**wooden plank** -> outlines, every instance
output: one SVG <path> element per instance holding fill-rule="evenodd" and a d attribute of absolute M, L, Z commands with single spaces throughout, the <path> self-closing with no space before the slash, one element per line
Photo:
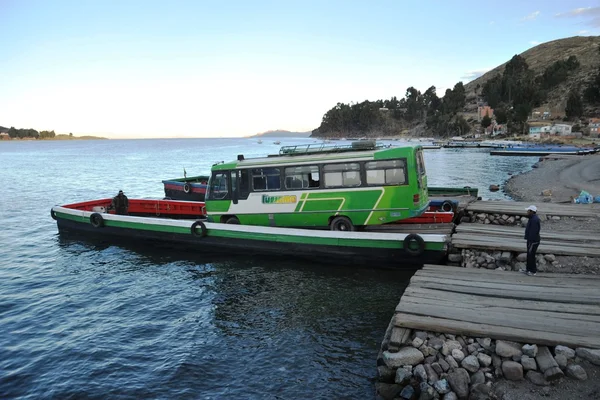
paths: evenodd
<path fill-rule="evenodd" d="M 522 329 L 529 329 L 567 335 L 574 333 L 573 324 L 577 324 L 576 331 L 578 335 L 593 336 L 600 332 L 600 324 L 595 322 L 537 317 L 531 314 L 523 316 L 514 312 L 510 313 L 506 313 L 496 311 L 488 310 L 484 313 L 473 312 L 472 310 L 442 305 L 417 304 L 409 302 L 402 302 L 401 300 L 398 312 L 422 316 L 429 316 L 439 318 L 443 318 L 474 323 L 481 323 L 491 325 Z"/>
<path fill-rule="evenodd" d="M 532 319 L 539 318 L 551 319 L 555 321 L 564 321 L 561 323 L 565 323 L 573 324 L 579 321 L 600 324 L 600 315 L 593 315 L 574 313 L 568 313 L 554 312 L 546 310 L 530 310 L 524 307 L 518 308 L 508 308 L 496 305 L 484 305 L 480 304 L 466 303 L 460 301 L 450 302 L 446 301 L 442 303 L 442 307 L 450 307 L 465 313 L 470 313 L 475 316 L 481 313 L 499 313 L 507 318 L 515 315 L 516 318 L 527 317 Z M 410 295 L 403 295 L 401 301 L 395 311 L 408 311 L 402 308 L 408 304 L 418 306 L 422 305 L 438 307 L 441 303 L 436 299 L 414 297 Z"/>
<path fill-rule="evenodd" d="M 461 302 L 467 304 L 486 306 L 496 306 L 508 309 L 523 309 L 549 311 L 560 313 L 575 313 L 589 315 L 600 316 L 600 305 L 576 304 L 555 302 L 543 301 L 532 299 L 518 299 L 520 300 L 501 298 L 496 298 L 479 295 L 472 295 L 409 286 L 405 291 L 402 298 L 405 296 L 421 300 L 434 299 L 440 302 Z"/>
<path fill-rule="evenodd" d="M 415 276 L 435 278 L 451 276 L 455 279 L 459 279 L 463 281 L 475 284 L 478 282 L 515 284 L 526 284 L 534 286 L 551 287 L 561 288 L 570 287 L 574 290 L 579 290 L 576 288 L 592 288 L 600 291 L 600 286 L 596 280 L 588 280 L 584 278 L 576 279 L 570 279 L 566 282 L 563 278 L 544 278 L 542 273 L 534 278 L 527 276 L 521 273 L 515 274 L 506 273 L 502 276 L 481 274 L 471 274 L 469 269 L 463 268 L 464 271 L 456 271 L 450 275 L 442 274 L 436 271 L 422 270 L 418 271 Z"/>
<path fill-rule="evenodd" d="M 456 226 L 456 232 L 459 233 L 482 234 L 490 234 L 496 236 L 513 236 L 523 238 L 524 234 L 525 228 L 521 227 L 510 226 L 490 225 L 474 223 L 462 223 Z M 554 231 L 542 230 L 542 238 L 544 241 L 549 240 L 575 241 L 586 242 L 600 242 L 600 232 L 590 231 L 583 233 L 579 232 L 575 234 L 569 232 L 559 231 Z"/>
<path fill-rule="evenodd" d="M 438 271 L 441 273 L 446 273 L 452 275 L 458 271 L 463 271 L 461 270 L 469 271 L 470 274 L 475 274 L 496 275 L 500 278 L 504 276 L 513 275 L 517 276 L 519 272 L 489 270 L 485 269 L 467 269 L 460 267 L 455 267 L 443 265 L 429 264 L 425 264 L 420 271 Z M 535 277 L 537 278 L 559 278 L 567 280 L 572 279 L 594 279 L 600 281 L 600 275 L 584 274 L 574 274 L 552 273 L 543 273 Z"/>
<path fill-rule="evenodd" d="M 526 242 L 523 237 L 513 236 L 505 236 L 488 233 L 482 233 L 469 232 L 467 233 L 457 233 L 452 237 L 461 240 L 468 240 L 478 242 L 510 242 L 511 244 L 515 244 L 525 246 Z M 556 246 L 561 247 L 565 246 L 572 247 L 596 249 L 600 243 L 600 241 L 596 242 L 590 242 L 574 241 L 566 243 L 564 240 L 554 239 L 547 239 L 543 236 L 542 239 L 541 244 L 548 246 Z"/>
<path fill-rule="evenodd" d="M 527 214 L 526 209 L 531 203 L 507 201 L 476 201 L 469 204 L 466 208 L 467 211 L 501 214 L 519 215 L 523 216 Z M 593 217 L 599 216 L 600 208 L 592 204 L 586 205 L 580 204 L 576 205 L 572 204 L 560 204 L 544 203 L 538 205 L 538 214 L 564 216 Z"/>
<path fill-rule="evenodd" d="M 528 329 L 510 328 L 485 324 L 476 323 L 424 316 L 419 316 L 403 313 L 398 313 L 396 326 L 415 329 L 475 337 L 489 337 L 493 339 L 507 340 L 519 342 L 554 346 L 559 344 L 574 347 L 579 347 L 600 348 L 600 336 L 596 335 L 589 337 L 572 334 L 566 335 Z"/>
<path fill-rule="evenodd" d="M 510 243 L 505 240 L 499 240 L 495 242 L 478 241 L 462 240 L 456 233 L 451 240 L 452 246 L 459 248 L 471 248 L 475 249 L 523 252 L 525 251 L 525 244 Z M 568 255 L 598 257 L 600 257 L 600 249 L 591 247 L 573 247 L 569 246 L 561 247 L 547 245 L 542 242 L 538 249 L 538 253 L 543 254 Z"/>
<path fill-rule="evenodd" d="M 424 282 L 419 284 L 422 287 L 432 289 L 445 290 L 460 293 L 493 296 L 502 298 L 523 299 L 531 299 L 531 294 L 514 290 L 509 292 L 503 289 L 491 288 L 476 288 L 464 286 L 454 286 L 450 287 L 445 284 L 430 282 Z M 594 304 L 598 304 L 596 299 L 591 300 L 586 296 L 571 294 L 573 295 L 560 295 L 548 291 L 547 293 L 541 292 L 537 292 L 536 297 L 538 300 L 545 301 L 559 301 L 569 303 Z"/>
<path fill-rule="evenodd" d="M 460 279 L 455 279 L 444 277 L 437 277 L 422 276 L 415 274 L 410 281 L 411 285 L 422 286 L 424 284 L 437 283 L 447 285 L 452 290 L 457 287 L 471 288 L 476 289 L 484 288 L 505 290 L 507 293 L 514 292 L 519 292 L 534 297 L 540 292 L 546 294 L 551 291 L 548 288 L 542 285 L 528 284 L 519 284 L 500 282 L 466 282 Z M 553 287 L 551 290 L 552 295 L 579 296 L 584 296 L 589 300 L 595 299 L 600 304 L 600 291 L 594 287 L 579 287 L 575 289 L 570 287 L 560 288 Z M 529 281 L 535 281 L 533 278 Z"/>

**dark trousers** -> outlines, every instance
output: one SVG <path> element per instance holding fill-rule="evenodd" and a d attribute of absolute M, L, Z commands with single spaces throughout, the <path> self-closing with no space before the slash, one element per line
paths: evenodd
<path fill-rule="evenodd" d="M 533 242 L 527 241 L 527 265 L 526 269 L 530 272 L 535 273 L 537 272 L 536 261 L 536 253 L 540 242 Z"/>

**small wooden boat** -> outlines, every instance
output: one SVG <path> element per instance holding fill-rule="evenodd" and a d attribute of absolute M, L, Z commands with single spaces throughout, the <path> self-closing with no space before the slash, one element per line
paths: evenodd
<path fill-rule="evenodd" d="M 478 197 L 478 188 L 467 186 L 461 187 L 463 188 L 457 187 L 434 187 L 428 186 L 428 190 L 429 196 L 435 197 L 450 196 L 469 196 Z"/>

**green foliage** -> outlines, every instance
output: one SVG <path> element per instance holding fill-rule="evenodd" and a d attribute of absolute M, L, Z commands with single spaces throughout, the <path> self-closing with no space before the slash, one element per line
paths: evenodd
<path fill-rule="evenodd" d="M 566 80 L 570 72 L 578 68 L 580 64 L 576 56 L 571 56 L 566 60 L 558 60 L 548 67 L 545 70 L 542 75 L 538 78 L 538 82 L 541 89 L 547 90 L 555 87 Z"/>
<path fill-rule="evenodd" d="M 592 104 L 596 104 L 600 103 L 600 67 L 597 73 L 584 91 L 584 98 L 587 102 Z"/>
<path fill-rule="evenodd" d="M 584 110 L 583 103 L 579 94 L 574 90 L 572 90 L 569 95 L 565 111 L 568 118 L 578 118 L 582 116 Z"/>
<path fill-rule="evenodd" d="M 485 130 L 487 128 L 491 125 L 492 121 L 492 120 L 487 114 L 482 118 L 481 125 Z"/>
<path fill-rule="evenodd" d="M 28 138 L 35 138 L 35 139 L 39 138 L 39 132 L 33 129 L 17 129 L 13 127 L 12 127 L 8 129 L 8 133 L 11 138 L 21 138 L 19 139 Z"/>
<path fill-rule="evenodd" d="M 498 106 L 494 111 L 496 122 L 499 124 L 505 124 L 508 122 L 508 118 L 509 116 L 504 104 Z"/>
<path fill-rule="evenodd" d="M 56 137 L 54 130 L 50 131 L 40 131 L 39 136 L 40 139 L 52 139 Z"/>

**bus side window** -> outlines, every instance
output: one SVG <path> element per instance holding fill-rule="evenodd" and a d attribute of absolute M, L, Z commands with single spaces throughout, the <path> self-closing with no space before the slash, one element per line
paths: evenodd
<path fill-rule="evenodd" d="M 316 165 L 307 165 L 305 166 L 286 167 L 284 171 L 284 184 L 286 189 L 296 189 L 317 188 L 320 186 L 319 173 L 319 167 Z"/>
<path fill-rule="evenodd" d="M 278 190 L 281 188 L 280 173 L 279 168 L 258 168 L 252 170 L 252 174 L 253 188 L 255 191 L 274 190 Z"/>
<path fill-rule="evenodd" d="M 239 180 L 239 189 L 240 187 L 239 198 L 242 199 L 247 199 L 249 195 L 250 189 L 249 184 L 250 186 L 250 174 L 248 169 L 239 170 L 240 177 Z"/>
<path fill-rule="evenodd" d="M 368 185 L 381 185 L 385 184 L 392 185 L 403 185 L 407 183 L 406 174 L 406 159 L 398 159 L 396 160 L 365 162 L 366 177 Z"/>
<path fill-rule="evenodd" d="M 344 163 L 342 164 L 327 164 L 323 166 L 323 172 L 325 187 L 354 187 L 361 186 L 360 167 L 360 163 Z"/>

